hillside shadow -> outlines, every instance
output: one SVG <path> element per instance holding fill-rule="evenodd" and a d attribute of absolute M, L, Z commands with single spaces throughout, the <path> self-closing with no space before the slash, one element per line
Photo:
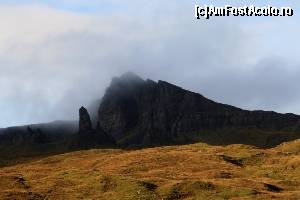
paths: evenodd
<path fill-rule="evenodd" d="M 265 149 L 272 148 L 282 143 L 300 139 L 300 134 L 293 132 L 279 132 L 265 131 L 254 129 L 218 129 L 206 131 L 180 135 L 176 135 L 172 141 L 166 142 L 157 142 L 152 144 L 134 143 L 131 145 L 112 143 L 113 142 L 106 143 L 102 141 L 103 137 L 98 137 L 97 134 L 91 134 L 83 135 L 77 134 L 69 135 L 53 143 L 49 142 L 41 143 L 41 140 L 36 143 L 32 140 L 28 140 L 26 136 L 24 141 L 13 145 L 8 144 L 3 146 L 2 143 L 0 150 L 0 167 L 8 166 L 39 159 L 50 156 L 84 150 L 95 149 L 113 149 L 134 150 L 138 150 L 146 148 L 150 148 L 168 146 L 174 146 L 198 143 L 200 142 L 215 146 L 220 146 L 238 144 L 250 145 L 259 148 Z"/>

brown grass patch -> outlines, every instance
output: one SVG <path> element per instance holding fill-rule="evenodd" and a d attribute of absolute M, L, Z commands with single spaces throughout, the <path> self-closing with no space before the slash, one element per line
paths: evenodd
<path fill-rule="evenodd" d="M 213 146 L 200 143 L 189 145 L 153 148 L 138 150 L 87 150 L 47 157 L 16 165 L 0 168 L 0 199 L 110 199 L 151 199 L 285 199 L 300 199 L 300 173 L 299 140 L 273 148 L 264 150 L 245 145 Z"/>

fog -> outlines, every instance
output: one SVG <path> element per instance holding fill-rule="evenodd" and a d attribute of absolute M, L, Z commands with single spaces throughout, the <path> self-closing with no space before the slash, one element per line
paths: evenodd
<path fill-rule="evenodd" d="M 234 18 L 216 18 L 209 20 L 194 20 L 193 2 L 183 3 L 176 1 L 169 3 L 148 3 L 146 7 L 136 11 L 137 5 L 144 5 L 134 1 L 136 6 L 122 10 L 117 6 L 91 12 L 77 11 L 40 4 L 0 5 L 0 122 L 1 127 L 60 120 L 78 119 L 78 110 L 81 105 L 88 106 L 93 102 L 101 98 L 112 77 L 131 71 L 145 78 L 168 81 L 217 101 L 248 109 L 274 110 L 280 112 L 291 112 L 300 114 L 300 93 L 298 89 L 300 82 L 300 62 L 298 56 L 300 43 L 298 37 L 300 30 L 298 25 L 299 17 L 246 19 Z"/>

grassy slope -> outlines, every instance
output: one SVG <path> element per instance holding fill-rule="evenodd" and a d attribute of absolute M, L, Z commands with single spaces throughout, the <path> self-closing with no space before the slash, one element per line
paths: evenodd
<path fill-rule="evenodd" d="M 212 146 L 201 143 L 179 146 L 162 147 L 128 151 L 124 150 L 87 150 L 47 157 L 16 165 L 0 168 L 0 199 L 110 199 L 114 200 L 139 199 L 241 199 L 300 199 L 300 140 L 283 144 L 275 148 L 264 150 L 244 145 Z M 269 186 L 265 184 L 270 184 L 279 188 Z"/>

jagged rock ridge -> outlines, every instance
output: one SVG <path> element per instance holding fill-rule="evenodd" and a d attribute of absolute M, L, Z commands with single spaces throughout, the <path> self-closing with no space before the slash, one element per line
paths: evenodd
<path fill-rule="evenodd" d="M 274 132 L 287 132 L 288 135 L 278 137 L 275 142 L 280 142 L 288 137 L 298 137 L 300 116 L 292 114 L 279 114 L 274 112 L 258 111 L 250 111 L 244 110 L 228 105 L 217 103 L 204 97 L 199 94 L 185 90 L 177 86 L 164 81 L 155 82 L 151 80 L 144 80 L 132 73 L 127 73 L 118 78 L 113 78 L 111 84 L 107 89 L 105 94 L 101 102 L 98 114 L 98 128 L 102 129 L 108 134 L 112 135 L 120 144 L 128 146 L 135 145 L 153 145 L 164 144 L 185 143 L 192 142 L 207 138 L 210 140 L 226 140 L 228 136 L 228 142 L 243 142 L 239 134 L 242 133 L 241 129 L 254 130 L 260 130 L 272 134 Z M 236 130 L 230 135 L 222 135 L 215 138 L 214 134 L 204 136 L 204 132 L 217 129 Z M 272 136 L 268 135 L 263 139 L 268 141 L 262 141 L 259 145 L 263 146 L 272 140 Z M 256 137 L 254 134 L 249 137 Z"/>
<path fill-rule="evenodd" d="M 79 121 L 58 121 L 50 123 L 0 129 L 0 164 L 5 160 L 33 155 L 60 153 L 83 149 L 110 147 L 142 147 L 175 144 L 184 144 L 196 142 L 205 142 L 210 144 L 219 145 L 239 143 L 254 145 L 260 147 L 272 147 L 284 142 L 300 138 L 300 116 L 292 114 L 280 114 L 273 112 L 243 110 L 235 107 L 214 102 L 197 93 L 191 92 L 164 81 L 144 80 L 132 73 L 128 73 L 113 79 L 103 98 L 93 104 L 91 117 L 85 108 L 79 108 Z M 92 112 L 99 106 L 98 117 Z"/>

